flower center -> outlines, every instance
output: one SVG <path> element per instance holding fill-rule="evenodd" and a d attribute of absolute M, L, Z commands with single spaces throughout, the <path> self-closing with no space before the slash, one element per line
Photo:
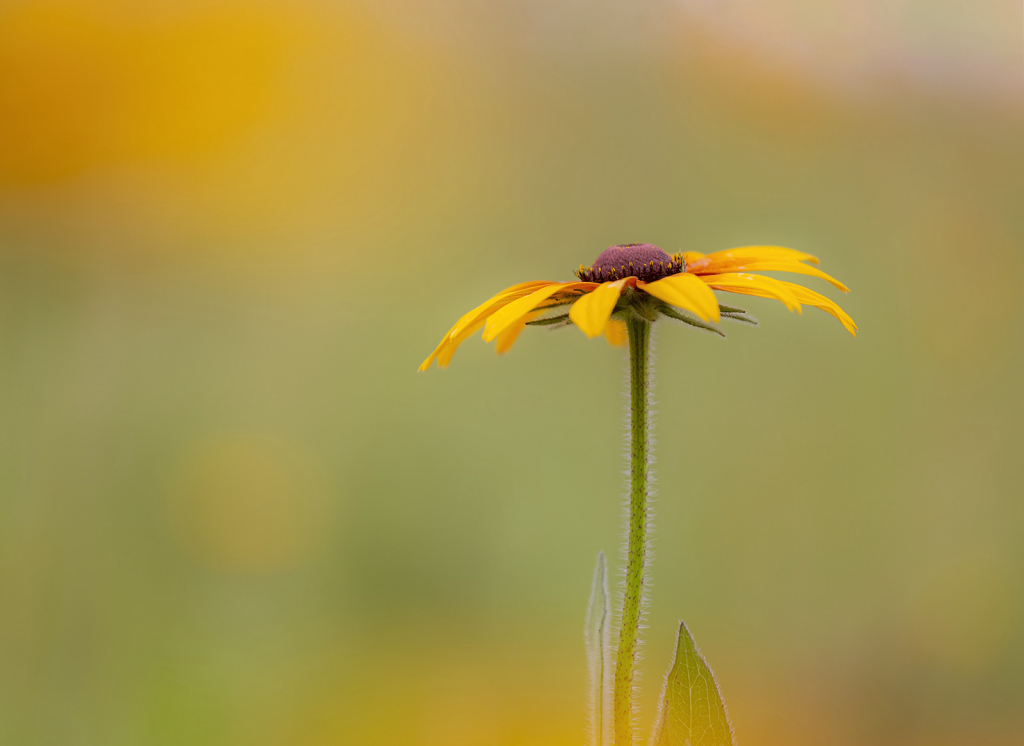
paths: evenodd
<path fill-rule="evenodd" d="M 592 267 L 581 266 L 576 273 L 580 280 L 590 282 L 602 282 L 630 277 L 635 277 L 645 282 L 651 282 L 685 270 L 682 258 L 672 257 L 653 244 L 641 243 L 611 246 L 600 254 Z"/>

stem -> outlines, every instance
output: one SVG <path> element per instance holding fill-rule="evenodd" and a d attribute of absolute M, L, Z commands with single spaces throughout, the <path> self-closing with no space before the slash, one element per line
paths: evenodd
<path fill-rule="evenodd" d="M 627 566 L 614 685 L 614 722 L 616 746 L 633 746 L 633 674 L 642 601 L 646 550 L 648 484 L 649 358 L 651 322 L 634 315 L 627 322 L 630 351 L 631 447 L 631 482 L 627 550 Z"/>

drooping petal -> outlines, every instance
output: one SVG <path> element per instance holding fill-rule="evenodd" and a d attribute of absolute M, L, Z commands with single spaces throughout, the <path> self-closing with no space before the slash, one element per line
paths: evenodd
<path fill-rule="evenodd" d="M 603 283 L 591 292 L 583 296 L 572 305 L 569 314 L 571 320 L 589 339 L 603 333 L 604 329 L 628 279 Z"/>
<path fill-rule="evenodd" d="M 443 368 L 447 367 L 455 351 L 460 344 L 478 331 L 484 326 L 486 317 L 482 316 L 470 326 L 463 329 L 455 338 L 448 340 L 447 344 L 442 348 L 437 357 L 438 365 Z M 503 334 L 509 333 L 504 339 L 500 334 L 498 340 L 499 354 L 504 352 L 511 348 L 519 334 L 525 326 L 527 321 L 532 320 L 537 314 L 530 313 L 521 319 L 522 323 L 512 334 L 509 328 Z M 513 327 L 518 326 L 514 323 Z"/>
<path fill-rule="evenodd" d="M 496 351 L 499 355 L 508 351 L 514 344 L 521 332 L 525 329 L 528 322 L 540 315 L 538 312 L 531 312 L 517 321 L 500 333 L 496 339 Z"/>
<path fill-rule="evenodd" d="M 484 342 L 490 342 L 511 325 L 529 313 L 557 292 L 571 288 L 578 283 L 556 283 L 537 289 L 525 296 L 517 299 L 494 312 L 487 318 L 483 336 Z"/>
<path fill-rule="evenodd" d="M 458 335 L 464 328 L 493 313 L 496 307 L 500 307 L 515 299 L 531 293 L 541 287 L 557 284 L 549 281 L 530 281 L 532 282 L 521 283 L 505 289 L 467 313 L 460 318 L 448 333 L 447 338 L 451 339 Z"/>
<path fill-rule="evenodd" d="M 679 273 L 648 283 L 638 282 L 636 287 L 673 306 L 683 308 L 694 313 L 705 321 L 713 320 L 717 322 L 720 317 L 718 300 L 708 286 L 697 276 L 686 273 Z"/>
<path fill-rule="evenodd" d="M 458 323 L 450 336 L 454 338 L 460 329 L 460 325 L 469 325 L 481 319 L 485 319 L 501 308 L 516 300 L 530 295 L 538 290 L 563 284 L 550 281 L 534 281 L 523 283 L 509 288 L 467 314 Z"/>
<path fill-rule="evenodd" d="M 453 344 L 451 351 L 447 356 L 449 360 L 456 347 L 480 327 L 467 331 L 471 327 L 479 321 L 481 326 L 484 319 L 498 309 L 519 298 L 529 294 L 539 287 L 554 284 L 548 281 L 532 281 L 515 285 L 502 291 L 461 317 L 443 338 L 436 348 L 420 366 L 418 370 L 423 371 L 429 368 L 432 362 L 440 356 L 443 350 Z"/>
<path fill-rule="evenodd" d="M 482 328 L 485 322 L 484 319 L 479 319 L 470 326 L 465 328 L 455 337 L 447 341 L 437 355 L 437 360 L 439 367 L 446 368 L 459 345 Z"/>
<path fill-rule="evenodd" d="M 628 340 L 628 332 L 625 323 L 617 319 L 610 319 L 605 323 L 604 335 L 610 345 L 615 346 L 623 346 L 627 344 Z"/>
<path fill-rule="evenodd" d="M 858 329 L 856 324 L 849 315 L 844 312 L 838 305 L 826 297 L 797 284 L 780 281 L 790 289 L 800 302 L 823 310 L 839 320 L 854 337 Z"/>
<path fill-rule="evenodd" d="M 776 299 L 781 301 L 792 311 L 803 312 L 797 298 L 784 282 L 766 276 L 736 273 L 726 273 L 717 275 L 704 275 L 698 277 L 712 288 L 736 293 Z"/>
<path fill-rule="evenodd" d="M 843 292 L 849 292 L 849 288 L 839 281 L 833 278 L 818 268 L 797 261 L 785 259 L 760 259 L 749 256 L 739 256 L 730 258 L 714 259 L 708 264 L 694 268 L 694 273 L 699 275 L 708 274 L 718 274 L 734 272 L 782 271 L 814 276 L 825 280 Z"/>

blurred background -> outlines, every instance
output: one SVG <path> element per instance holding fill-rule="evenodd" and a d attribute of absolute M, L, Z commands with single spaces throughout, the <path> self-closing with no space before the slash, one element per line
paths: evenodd
<path fill-rule="evenodd" d="M 948 0 L 489 0 L 5 0 L 0 8 L 0 743 L 9 744 L 544 746 L 582 744 L 584 665 L 581 632 L 595 553 L 618 554 L 622 484 L 623 352 L 573 331 L 529 330 L 504 358 L 475 339 L 462 346 L 449 370 L 414 371 L 457 317 L 502 288 L 529 279 L 564 279 L 610 244 L 646 240 L 674 252 L 769 242 L 812 252 L 854 291 L 838 300 L 862 328 L 856 340 L 818 310 L 790 316 L 779 303 L 731 296 L 763 321 L 760 329 L 733 326 L 726 341 L 670 325 L 657 329 L 659 505 L 641 722 L 650 723 L 679 617 L 686 620 L 719 676 L 741 743 L 750 746 L 1018 744 L 1024 741 L 1024 531 L 1021 257 L 1024 222 L 1024 56 L 1019 5 Z"/>

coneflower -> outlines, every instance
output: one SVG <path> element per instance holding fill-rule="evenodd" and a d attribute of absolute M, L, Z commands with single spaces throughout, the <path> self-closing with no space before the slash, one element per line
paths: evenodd
<path fill-rule="evenodd" d="M 579 266 L 575 282 L 532 281 L 510 287 L 461 317 L 419 368 L 423 372 L 436 360 L 440 367 L 447 367 L 458 345 L 482 328 L 484 341 L 496 340 L 498 354 L 509 350 L 527 325 L 564 326 L 574 325 L 590 338 L 603 334 L 612 345 L 629 345 L 631 430 L 629 514 L 627 524 L 625 578 L 613 675 L 604 674 L 612 654 L 610 650 L 589 650 L 592 670 L 590 741 L 598 746 L 633 745 L 633 678 L 643 599 L 647 551 L 650 448 L 649 435 L 650 351 L 651 325 L 664 316 L 722 335 L 717 323 L 724 319 L 757 324 L 743 309 L 718 304 L 714 290 L 776 299 L 798 313 L 804 304 L 816 307 L 834 316 L 854 336 L 858 328 L 851 318 L 830 299 L 802 286 L 754 273 L 764 271 L 790 272 L 822 278 L 845 293 L 849 289 L 814 266 L 819 261 L 811 255 L 781 247 L 749 246 L 707 254 L 684 252 L 670 255 L 650 243 L 615 245 L 602 252 L 592 266 Z M 656 744 L 733 743 L 732 729 L 714 677 L 686 629 L 681 624 L 676 662 L 670 671 L 654 737 Z M 591 606 L 599 621 L 588 625 L 589 648 L 607 636 L 607 615 L 594 603 L 606 604 L 604 558 L 600 557 Z"/>

